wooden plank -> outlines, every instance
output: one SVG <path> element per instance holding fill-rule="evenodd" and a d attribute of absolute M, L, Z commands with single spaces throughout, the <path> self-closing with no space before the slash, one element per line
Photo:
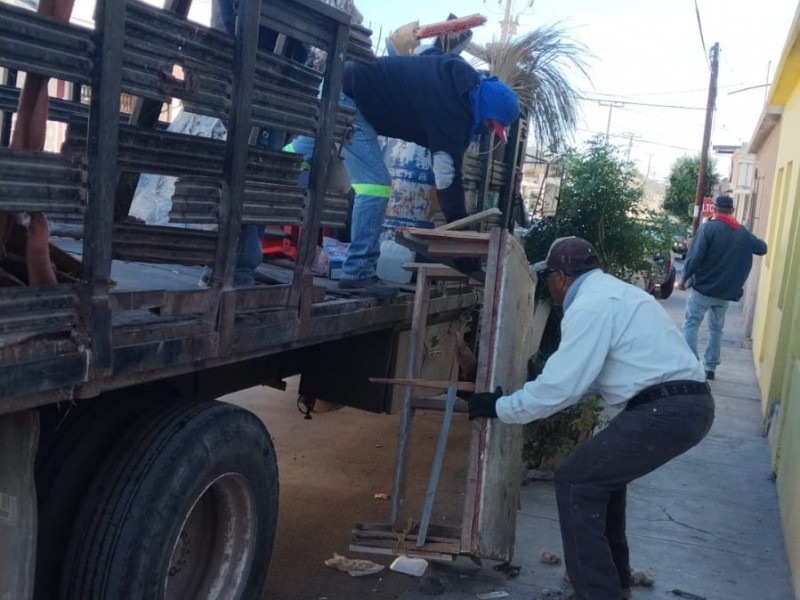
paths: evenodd
<path fill-rule="evenodd" d="M 536 278 L 532 273 L 521 244 L 508 233 L 503 232 L 496 255 L 497 275 L 491 287 L 487 285 L 484 303 L 487 308 L 483 316 L 484 337 L 479 362 L 477 390 L 492 390 L 499 385 L 508 392 L 520 388 L 527 379 L 527 360 L 539 347 L 532 326 L 520 327 L 519 323 L 530 323 L 534 315 Z M 519 471 L 523 438 L 522 426 L 505 424 L 496 419 L 474 422 L 471 456 L 477 460 L 469 482 L 475 486 L 468 494 L 465 516 L 472 515 L 471 528 L 462 532 L 462 544 L 469 543 L 469 551 L 473 555 L 494 560 L 507 561 L 513 557 L 515 538 L 516 514 L 519 502 Z"/>
<path fill-rule="evenodd" d="M 451 231 L 460 229 L 492 219 L 498 219 L 502 216 L 502 212 L 497 208 L 491 208 L 441 226 L 434 229 L 441 231 Z"/>
<path fill-rule="evenodd" d="M 476 285 L 482 284 L 477 280 L 471 279 L 465 274 L 447 265 L 443 264 L 421 263 L 412 262 L 410 263 L 404 263 L 401 267 L 405 270 L 414 271 L 424 267 L 427 270 L 428 276 L 431 280 L 448 281 L 459 281 Z"/>
<path fill-rule="evenodd" d="M 462 242 L 473 241 L 482 241 L 487 244 L 489 243 L 491 234 L 471 231 L 451 231 L 436 229 L 412 228 L 399 228 L 398 231 L 404 231 L 417 238 L 430 241 L 435 240 L 441 241 L 441 240 L 454 242 L 458 241 Z"/>
<path fill-rule="evenodd" d="M 399 517 L 401 505 L 404 499 L 407 480 L 407 465 L 410 457 L 411 429 L 413 418 L 413 410 L 411 406 L 412 390 L 409 386 L 402 389 L 402 403 L 400 413 L 400 421 L 392 493 L 389 523 L 394 525 Z M 420 269 L 417 279 L 417 288 L 413 306 L 412 323 L 409 339 L 405 373 L 407 378 L 415 378 L 419 375 L 422 364 L 427 320 L 429 312 L 430 292 L 430 283 L 425 269 Z"/>
<path fill-rule="evenodd" d="M 420 548 L 416 547 L 417 538 L 416 529 L 408 532 L 397 531 L 388 525 L 380 523 L 358 523 L 351 533 L 350 550 L 354 551 L 393 555 L 400 554 L 425 558 L 452 561 L 460 552 L 460 543 L 457 529 L 435 525 L 431 525 L 425 544 Z"/>
<path fill-rule="evenodd" d="M 429 240 L 427 255 L 435 258 L 454 257 L 452 258 L 465 257 L 484 257 L 488 255 L 489 247 L 488 240 L 476 239 L 467 239 L 463 240 Z"/>
<path fill-rule="evenodd" d="M 452 385 L 457 385 L 457 391 L 474 391 L 475 387 L 474 383 L 465 381 L 461 382 L 440 381 L 436 381 L 421 379 L 409 379 L 383 378 L 371 377 L 368 381 L 376 383 L 399 385 L 404 385 L 414 387 L 420 387 L 440 389 L 447 389 Z"/>

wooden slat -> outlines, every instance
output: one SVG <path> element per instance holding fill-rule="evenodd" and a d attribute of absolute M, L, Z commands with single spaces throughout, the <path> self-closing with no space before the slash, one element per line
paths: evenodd
<path fill-rule="evenodd" d="M 527 379 L 527 360 L 539 346 L 530 326 L 519 327 L 520 323 L 530 323 L 533 316 L 536 281 L 520 243 L 508 233 L 495 228 L 488 272 L 492 275 L 487 279 L 482 320 L 482 330 L 476 390 L 495 390 L 498 385 L 508 392 L 519 389 Z M 468 478 L 469 484 L 465 500 L 465 526 L 462 532 L 462 544 L 472 555 L 499 561 L 512 560 L 514 549 L 516 516 L 519 498 L 518 470 L 521 465 L 523 427 L 503 423 L 496 419 L 473 420 Z"/>
<path fill-rule="evenodd" d="M 420 379 L 384 378 L 370 377 L 369 381 L 375 383 L 399 385 L 403 385 L 407 386 L 440 389 L 446 389 L 455 384 L 457 387 L 458 391 L 474 391 L 475 387 L 475 383 L 463 381 L 459 382 L 439 381 Z"/>
<path fill-rule="evenodd" d="M 445 560 L 453 560 L 460 552 L 460 543 L 457 529 L 432 525 L 426 538 L 426 542 L 422 548 L 416 548 L 417 536 L 415 532 L 399 532 L 384 524 L 358 523 L 351 533 L 350 550 L 393 555 L 398 554 Z"/>

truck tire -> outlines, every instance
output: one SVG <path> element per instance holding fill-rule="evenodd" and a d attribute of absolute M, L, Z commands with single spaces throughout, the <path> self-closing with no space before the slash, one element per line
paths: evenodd
<path fill-rule="evenodd" d="M 34 600 L 47 600 L 56 597 L 62 564 L 76 515 L 91 483 L 114 446 L 137 419 L 158 404 L 164 404 L 170 400 L 170 394 L 165 391 L 151 392 L 137 397 L 87 400 L 66 408 L 54 404 L 40 409 L 42 427 L 36 463 L 36 478 L 38 510 L 36 573 Z"/>
<path fill-rule="evenodd" d="M 201 599 L 230 598 L 257 600 L 261 596 L 275 536 L 278 501 L 278 469 L 271 437 L 257 417 L 244 409 L 218 401 L 178 405 L 149 413 L 128 432 L 95 478 L 75 524 L 62 574 L 60 598 L 71 600 Z"/>

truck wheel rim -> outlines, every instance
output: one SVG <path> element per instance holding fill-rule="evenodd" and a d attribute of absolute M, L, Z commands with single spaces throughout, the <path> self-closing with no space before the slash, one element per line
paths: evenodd
<path fill-rule="evenodd" d="M 200 494 L 185 517 L 180 532 L 175 540 L 169 566 L 165 578 L 165 599 L 200 598 L 209 599 L 239 597 L 250 572 L 257 539 L 257 522 L 255 494 L 247 479 L 238 473 L 226 473 L 213 480 Z"/>

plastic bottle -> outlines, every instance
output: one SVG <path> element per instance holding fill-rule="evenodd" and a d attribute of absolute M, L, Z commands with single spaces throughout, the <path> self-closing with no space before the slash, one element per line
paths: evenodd
<path fill-rule="evenodd" d="M 382 279 L 388 281 L 403 284 L 411 282 L 412 272 L 402 268 L 403 263 L 412 262 L 414 258 L 414 253 L 409 249 L 391 240 L 386 240 L 381 243 L 380 255 L 377 262 L 377 275 Z"/>

